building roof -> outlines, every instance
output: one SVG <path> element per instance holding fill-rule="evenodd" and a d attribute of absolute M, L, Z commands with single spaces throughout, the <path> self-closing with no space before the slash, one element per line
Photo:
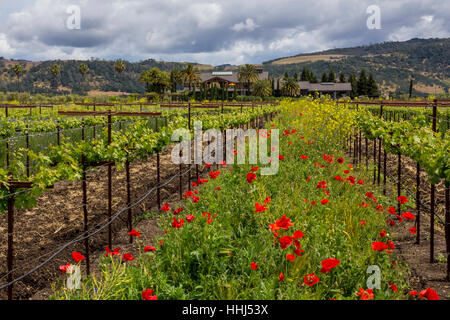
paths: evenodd
<path fill-rule="evenodd" d="M 299 81 L 298 84 L 301 90 L 315 91 L 324 92 L 345 91 L 350 91 L 352 90 L 351 83 L 334 83 L 330 82 L 316 83 L 312 83 L 305 81 Z"/>
<path fill-rule="evenodd" d="M 238 83 L 239 82 L 238 77 L 238 71 L 227 71 L 225 72 L 205 72 L 200 74 L 200 78 L 202 82 L 211 81 L 217 78 L 217 80 L 221 81 L 225 81 L 234 83 Z M 269 78 L 269 73 L 264 71 L 258 74 L 259 78 L 259 80 L 265 80 Z"/>

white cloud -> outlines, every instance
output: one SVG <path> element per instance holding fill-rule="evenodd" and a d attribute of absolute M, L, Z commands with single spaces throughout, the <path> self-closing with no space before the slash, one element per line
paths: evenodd
<path fill-rule="evenodd" d="M 2 33 L 0 33 L 0 56 L 11 56 L 15 54 L 16 52 L 16 50 L 11 47 L 8 41 L 6 34 Z"/>
<path fill-rule="evenodd" d="M 191 60 L 211 64 L 258 62 L 278 57 L 332 48 L 367 44 L 390 40 L 405 40 L 415 37 L 448 37 L 450 30 L 450 1 L 432 0 L 377 0 L 381 10 L 382 30 L 368 30 L 366 26 L 366 9 L 374 0 L 246 0 L 229 0 L 225 1 L 213 0 L 111 0 L 107 1 L 91 0 L 29 0 L 27 5 L 12 11 L 9 3 L 8 10 L 9 14 L 0 26 L 0 55 L 31 60 L 61 59 L 98 57 L 108 59 L 123 58 L 131 60 L 154 58 L 168 60 Z M 81 30 L 70 30 L 66 29 L 67 9 L 68 5 L 79 5 L 81 9 Z"/>
<path fill-rule="evenodd" d="M 231 30 L 238 32 L 245 30 L 246 31 L 253 31 L 258 27 L 253 20 L 254 19 L 248 18 L 244 21 L 246 22 L 242 22 L 235 24 L 232 28 L 231 26 Z"/>

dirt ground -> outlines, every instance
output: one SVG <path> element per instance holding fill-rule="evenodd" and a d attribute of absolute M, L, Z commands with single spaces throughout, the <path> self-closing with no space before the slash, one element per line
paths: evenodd
<path fill-rule="evenodd" d="M 435 220 L 435 236 L 434 263 L 430 263 L 430 186 L 426 172 L 422 170 L 420 176 L 421 222 L 421 231 L 420 244 L 416 244 L 416 235 L 409 233 L 409 228 L 413 226 L 411 223 L 407 224 L 402 223 L 394 227 L 394 243 L 396 244 L 398 256 L 402 259 L 409 265 L 411 273 L 410 281 L 412 289 L 419 291 L 423 290 L 429 287 L 433 288 L 439 295 L 441 299 L 450 299 L 450 282 L 446 281 L 447 269 L 447 264 L 444 258 L 447 256 L 446 249 L 444 225 L 437 215 L 445 222 L 445 187 L 443 183 L 436 185 L 435 211 L 436 215 Z M 403 194 L 407 196 L 410 202 L 415 204 L 416 189 L 416 162 L 409 158 L 402 156 L 401 161 L 402 190 L 409 189 L 410 192 L 403 191 Z M 396 155 L 388 154 L 387 159 L 387 176 L 390 177 L 386 185 L 386 194 L 396 198 L 397 194 L 397 178 L 398 158 Z M 370 141 L 368 145 L 369 157 L 369 165 L 373 159 L 373 145 Z M 362 164 L 366 165 L 365 154 L 365 144 L 363 138 L 362 143 Z M 383 186 L 383 177 L 381 177 L 380 185 Z M 380 170 L 383 175 L 383 162 Z M 373 180 L 373 170 L 370 170 L 371 176 Z M 383 161 L 384 156 L 382 152 L 381 159 Z M 377 152 L 377 162 L 378 160 L 378 150 Z M 416 209 L 413 213 L 417 214 Z M 414 226 L 417 227 L 417 221 Z"/>
<path fill-rule="evenodd" d="M 19 269 L 14 272 L 15 279 L 45 260 L 47 254 L 83 233 L 83 215 L 81 182 L 62 182 L 41 196 L 33 209 L 16 211 L 14 228 L 14 266 Z M 14 299 L 44 299 L 48 296 L 50 283 L 60 279 L 59 266 L 71 261 L 71 252 L 78 251 L 84 254 L 84 241 L 68 248 L 55 259 L 36 272 L 28 276 L 14 286 Z M 89 172 L 87 176 L 88 220 L 90 233 L 108 221 L 107 210 L 107 167 L 101 167 Z M 156 185 L 156 155 L 148 161 L 131 163 L 130 167 L 132 203 L 140 198 L 151 188 Z M 126 181 L 125 170 L 120 171 L 112 167 L 112 215 L 126 206 Z M 113 224 L 113 247 L 121 247 L 123 251 L 132 252 L 136 249 L 135 245 L 130 245 L 127 226 L 127 214 L 123 213 Z M 6 283 L 7 222 L 5 215 L 0 215 L 0 283 Z M 106 229 L 89 240 L 91 255 L 91 267 L 95 273 L 96 258 L 103 253 L 108 241 L 108 230 Z M 160 157 L 161 183 L 179 173 L 179 166 L 172 163 L 170 156 L 171 149 L 167 149 Z M 147 235 L 148 246 L 154 243 L 154 239 L 161 233 L 155 219 L 142 220 L 132 227 Z M 157 205 L 156 191 L 138 206 L 132 209 L 134 219 L 144 213 L 152 212 L 162 214 Z M 161 190 L 161 202 L 180 200 L 179 188 L 180 180 L 179 176 Z M 183 193 L 188 189 L 188 173 L 182 177 Z M 194 165 L 190 174 L 192 183 L 197 178 Z M 6 290 L 1 290 L 0 299 L 6 299 Z M 199 166 L 199 175 L 206 170 L 203 166 Z M 183 165 L 183 173 L 188 169 L 188 165 Z"/>

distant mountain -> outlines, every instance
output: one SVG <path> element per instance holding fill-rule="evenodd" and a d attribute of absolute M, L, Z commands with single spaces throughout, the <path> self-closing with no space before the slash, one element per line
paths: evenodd
<path fill-rule="evenodd" d="M 342 70 L 347 76 L 351 73 L 358 74 L 363 69 L 373 73 L 376 80 L 384 91 L 403 93 L 408 92 L 410 78 L 414 78 L 416 93 L 441 93 L 448 92 L 450 87 L 450 38 L 444 39 L 414 39 L 403 42 L 387 42 L 371 45 L 351 48 L 333 49 L 315 53 L 298 55 L 264 62 L 264 68 L 274 77 L 282 76 L 287 72 L 292 75 L 296 72 L 300 74 L 305 65 L 314 71 L 319 79 L 323 72 L 333 69 L 338 77 Z"/>
<path fill-rule="evenodd" d="M 450 87 L 450 38 L 445 39 L 414 39 L 404 42 L 387 42 L 366 46 L 328 50 L 314 53 L 298 55 L 264 62 L 263 66 L 272 78 L 282 77 L 287 71 L 292 77 L 296 72 L 300 75 L 304 65 L 314 71 L 319 79 L 324 71 L 334 70 L 338 78 L 342 70 L 347 76 L 351 73 L 359 74 L 362 69 L 373 73 L 382 90 L 394 93 L 408 93 L 409 83 L 412 76 L 415 81 L 415 94 L 441 93 L 448 92 Z M 165 62 L 152 59 L 132 63 L 126 61 L 126 70 L 119 76 L 114 68 L 114 61 L 99 60 L 77 61 L 73 60 L 59 61 L 34 62 L 19 60 L 7 60 L 0 57 L 0 91 L 17 91 L 17 80 L 12 70 L 13 65 L 19 63 L 26 67 L 20 83 L 21 91 L 33 93 L 53 93 L 70 92 L 77 93 L 84 92 L 117 94 L 121 92 L 136 93 L 143 93 L 145 89 L 144 85 L 138 81 L 141 72 L 152 67 L 157 67 L 165 71 L 169 71 L 174 68 L 184 68 L 187 62 Z M 210 65 L 195 64 L 200 71 L 215 70 L 236 70 L 239 66 L 227 64 L 214 67 Z M 90 70 L 84 80 L 77 69 L 80 63 L 86 63 Z M 55 80 L 49 69 L 55 64 L 61 65 L 61 74 Z"/>

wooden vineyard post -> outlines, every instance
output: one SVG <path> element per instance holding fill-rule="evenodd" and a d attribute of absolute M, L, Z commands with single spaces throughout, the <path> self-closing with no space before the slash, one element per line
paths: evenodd
<path fill-rule="evenodd" d="M 447 262 L 447 275 L 446 280 L 450 282 L 450 187 L 446 182 L 445 193 L 445 232 L 446 242 Z"/>
<path fill-rule="evenodd" d="M 107 166 L 108 170 L 108 223 L 109 221 L 108 230 L 108 244 L 111 249 L 112 247 L 112 227 L 111 223 L 112 213 L 112 164 L 110 163 L 109 162 Z M 111 143 L 112 127 L 112 122 L 111 111 L 109 111 L 108 114 L 108 145 L 112 144 Z"/>
<path fill-rule="evenodd" d="M 27 152 L 26 157 L 26 174 L 28 178 L 30 175 L 30 164 L 29 153 Z M 26 126 L 26 134 L 25 138 L 26 142 L 26 147 L 27 151 L 29 150 L 29 136 L 28 123 Z"/>
<path fill-rule="evenodd" d="M 402 169 L 401 154 L 399 150 L 398 155 L 398 166 L 397 171 L 398 175 L 397 180 L 398 178 L 397 185 L 397 196 L 400 197 L 401 195 L 401 191 L 402 177 L 401 173 Z M 401 205 L 399 201 L 398 204 L 398 213 L 400 216 Z"/>
<path fill-rule="evenodd" d="M 416 235 L 416 244 L 420 244 L 421 240 L 420 238 L 421 230 L 421 212 L 420 191 L 420 176 L 421 168 L 419 163 L 417 161 L 416 172 L 416 207 L 417 211 L 416 224 L 416 230 L 417 228 Z"/>
<path fill-rule="evenodd" d="M 377 185 L 379 186 L 381 182 L 381 154 L 382 140 L 380 137 L 378 140 L 379 144 L 378 155 L 378 172 Z M 383 115 L 383 106 L 381 103 L 380 108 L 380 119 L 382 119 Z"/>
<path fill-rule="evenodd" d="M 87 178 L 86 173 L 85 156 L 83 153 L 81 156 L 83 169 L 82 174 L 82 194 L 83 216 L 83 228 L 86 237 L 88 234 L 89 229 L 88 226 L 88 222 L 87 199 Z M 90 275 L 90 267 L 89 240 L 87 237 L 84 241 L 85 248 L 86 262 L 86 271 L 87 275 Z M 82 130 L 82 141 L 86 140 L 85 139 L 85 129 L 83 125 Z"/>
<path fill-rule="evenodd" d="M 373 181 L 374 186 L 376 183 L 376 179 L 377 165 L 376 161 L 377 155 L 377 140 L 378 139 L 374 138 L 373 145 L 373 158 L 374 164 L 373 162 L 374 167 L 373 174 L 374 174 Z"/>
<path fill-rule="evenodd" d="M 132 210 L 130 206 L 131 204 L 131 195 L 130 176 L 130 164 L 129 157 L 127 154 L 127 159 L 125 164 L 126 174 L 126 183 L 127 197 L 128 217 L 127 215 L 129 233 L 132 229 Z M 133 236 L 130 235 L 130 240 L 129 238 L 130 243 L 133 243 Z"/>
<path fill-rule="evenodd" d="M 14 197 L 15 189 L 10 189 L 10 194 L 8 198 L 7 209 L 8 207 L 8 218 L 7 216 L 8 224 L 8 236 L 7 267 L 8 275 L 7 279 L 8 283 L 12 281 L 14 277 L 13 274 L 13 264 L 14 260 L 13 247 L 14 241 L 13 237 L 14 229 L 14 205 L 15 199 Z M 13 300 L 13 285 L 8 286 L 8 300 Z"/>
<path fill-rule="evenodd" d="M 430 208 L 431 206 L 430 215 L 431 215 L 430 220 L 430 263 L 434 263 L 435 262 L 434 257 L 434 241 L 435 225 L 434 227 L 435 221 L 435 184 L 431 184 L 430 201 L 431 203 Z M 437 105 L 435 102 L 433 105 L 432 130 L 436 133 L 437 109 Z"/>

